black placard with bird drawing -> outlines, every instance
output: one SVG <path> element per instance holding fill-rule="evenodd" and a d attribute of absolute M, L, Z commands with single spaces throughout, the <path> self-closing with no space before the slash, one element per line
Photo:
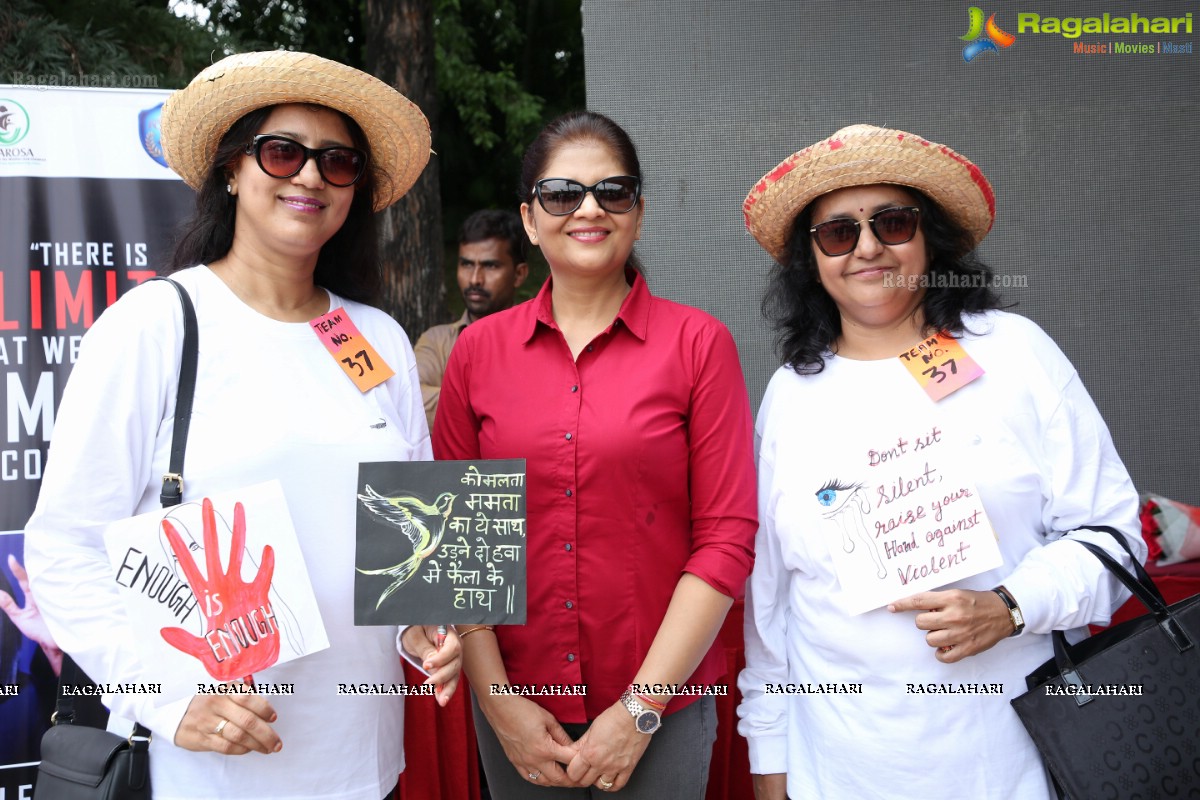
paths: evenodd
<path fill-rule="evenodd" d="M 524 459 L 423 462 L 373 462 L 360 464 L 356 502 L 355 625 L 472 623 L 517 624 L 525 623 L 526 549 L 525 460 Z"/>

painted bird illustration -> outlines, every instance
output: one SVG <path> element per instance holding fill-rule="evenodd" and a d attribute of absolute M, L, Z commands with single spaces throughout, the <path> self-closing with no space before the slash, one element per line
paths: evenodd
<path fill-rule="evenodd" d="M 437 550 L 442 539 L 447 519 L 451 512 L 456 495 L 449 493 L 441 493 L 431 506 L 416 496 L 382 496 L 369 485 L 364 485 L 364 492 L 357 496 L 363 507 L 386 523 L 400 529 L 412 544 L 414 554 L 394 566 L 373 570 L 358 569 L 359 574 L 372 575 L 386 574 L 396 578 L 380 596 L 376 604 L 376 610 L 390 596 L 415 575 L 423 561 Z"/>

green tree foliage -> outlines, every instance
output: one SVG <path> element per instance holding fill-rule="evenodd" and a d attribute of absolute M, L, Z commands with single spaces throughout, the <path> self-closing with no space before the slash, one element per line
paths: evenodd
<path fill-rule="evenodd" d="M 139 0 L 107 0 L 101 3 L 72 0 L 8 0 L 0 5 L 0 82 L 35 82 L 53 85 L 127 86 L 181 88 L 221 47 L 219 40 L 209 29 L 168 12 L 164 4 Z M 139 78 L 127 82 L 121 78 Z"/>
<path fill-rule="evenodd" d="M 581 0 L 432 0 L 438 100 L 431 123 L 441 188 L 448 309 L 444 318 L 461 312 L 461 300 L 453 277 L 458 227 L 466 216 L 480 208 L 517 208 L 516 183 L 522 154 L 543 123 L 564 111 L 585 106 Z M 205 23 L 173 13 L 169 0 L 0 0 L 0 81 L 12 81 L 14 75 L 59 76 L 69 85 L 71 76 L 153 76 L 139 85 L 179 89 L 208 64 L 230 53 L 280 48 L 309 51 L 372 72 L 366 58 L 366 0 L 194 0 L 194 6 L 208 13 Z M 535 292 L 544 273 L 536 262 L 524 293 Z"/>
<path fill-rule="evenodd" d="M 548 116 L 583 103 L 581 26 L 579 3 L 496 0 L 439 0 L 435 24 L 439 89 L 443 99 L 440 142 L 445 169 L 457 173 L 454 185 L 475 206 L 513 204 L 519 159 Z M 565 14 L 570 35 L 563 38 L 560 20 Z"/>
<path fill-rule="evenodd" d="M 364 52 L 365 38 L 364 34 L 365 0 L 220 0 L 195 0 L 196 5 L 208 11 L 210 25 L 232 44 L 237 52 L 261 50 L 286 49 L 311 52 L 361 69 L 365 69 Z"/>
<path fill-rule="evenodd" d="M 545 123 L 565 111 L 585 106 L 581 0 L 438 0 L 434 32 L 437 46 L 437 77 L 442 100 L 433 143 L 440 162 L 446 248 L 448 304 L 452 318 L 461 314 L 462 305 L 454 275 L 457 231 L 465 217 L 479 208 L 517 208 L 517 181 L 523 152 Z M 518 301 L 537 292 L 547 272 L 535 251 L 530 277 L 518 291 Z"/>
<path fill-rule="evenodd" d="M 439 107 L 437 117 L 431 120 L 441 174 L 448 240 L 452 239 L 462 219 L 476 208 L 514 205 L 515 185 L 521 154 L 543 124 L 558 113 L 585 105 L 581 0 L 432 0 Z M 198 0 L 210 14 L 209 23 L 236 50 L 288 48 L 308 51 L 371 71 L 365 59 L 365 0 Z"/>

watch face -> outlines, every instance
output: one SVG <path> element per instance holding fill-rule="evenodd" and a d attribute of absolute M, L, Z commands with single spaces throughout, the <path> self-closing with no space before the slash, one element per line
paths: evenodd
<path fill-rule="evenodd" d="M 659 715 L 653 711 L 648 710 L 641 713 L 636 719 L 636 726 L 639 731 L 647 734 L 655 732 L 661 724 Z"/>

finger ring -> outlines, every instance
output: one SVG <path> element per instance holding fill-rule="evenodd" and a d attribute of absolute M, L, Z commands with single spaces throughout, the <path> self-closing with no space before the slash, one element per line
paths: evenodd
<path fill-rule="evenodd" d="M 532 781 L 537 781 L 540 776 L 540 771 L 534 771 L 528 773 L 527 777 Z"/>
<path fill-rule="evenodd" d="M 212 733 L 219 736 L 223 734 L 222 733 L 228 722 L 226 719 L 222 719 L 217 725 Z"/>
<path fill-rule="evenodd" d="M 599 781 L 599 785 L 603 790 L 607 790 L 613 788 L 614 782 L 610 781 L 606 781 L 601 777 Z"/>
<path fill-rule="evenodd" d="M 938 651 L 944 653 L 950 652 L 954 647 L 953 645 L 938 647 Z"/>

